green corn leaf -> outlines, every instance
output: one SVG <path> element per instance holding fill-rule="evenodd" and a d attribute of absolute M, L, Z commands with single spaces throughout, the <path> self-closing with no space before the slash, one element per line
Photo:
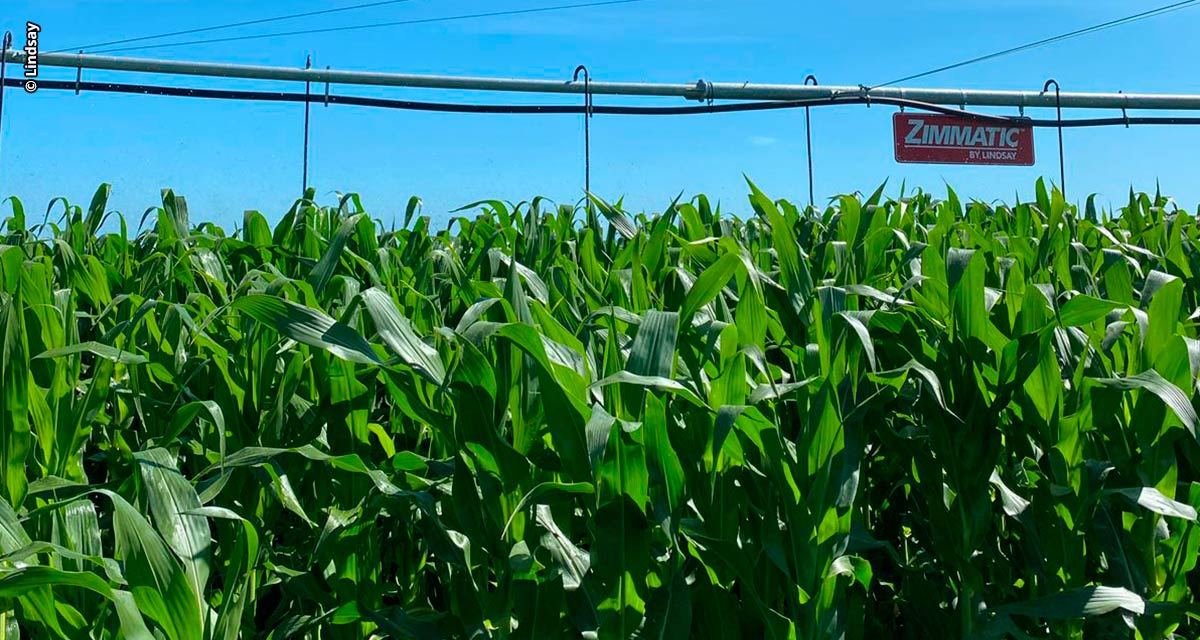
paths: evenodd
<path fill-rule="evenodd" d="M 348 217 L 342 221 L 319 262 L 313 267 L 308 279 L 315 292 L 319 295 L 323 292 L 337 267 L 344 252 L 347 241 L 355 233 L 358 223 L 365 217 L 364 213 Z"/>
<path fill-rule="evenodd" d="M 700 407 L 706 406 L 699 396 L 681 383 L 668 378 L 657 376 L 644 376 L 635 374 L 628 371 L 621 371 L 591 384 L 590 388 L 599 389 L 609 385 L 618 384 L 626 384 L 638 387 L 657 389 L 677 394 L 682 398 Z"/>
<path fill-rule="evenodd" d="M 588 553 L 578 548 L 563 532 L 555 521 L 551 511 L 547 505 L 537 505 L 535 521 L 547 532 L 542 538 L 541 543 L 549 552 L 562 573 L 564 588 L 570 592 L 580 588 L 591 564 L 591 560 Z"/>
<path fill-rule="evenodd" d="M 502 537 L 506 535 L 514 517 L 530 504 L 538 505 L 539 501 L 549 496 L 590 495 L 594 493 L 594 486 L 589 483 L 566 483 L 544 482 L 537 485 L 523 496 L 521 500 L 513 510 L 512 514 L 506 523 L 502 532 Z"/>
<path fill-rule="evenodd" d="M 646 605 L 646 624 L 632 636 L 644 640 L 680 640 L 692 637 L 693 609 L 686 578 L 682 573 L 676 573 L 670 583 L 656 590 Z"/>
<path fill-rule="evenodd" d="M 371 315 L 383 341 L 407 364 L 430 380 L 434 384 L 441 385 L 445 379 L 445 367 L 437 350 L 425 343 L 416 333 L 407 319 L 402 316 L 392 300 L 386 293 L 376 288 L 365 290 L 362 295 L 366 308 Z"/>
<path fill-rule="evenodd" d="M 629 372 L 642 376 L 668 378 L 672 376 L 676 349 L 677 332 L 681 316 L 674 313 L 665 313 L 652 310 L 646 312 L 631 348 L 627 368 Z"/>
<path fill-rule="evenodd" d="M 1169 499 L 1156 489 L 1147 487 L 1133 488 L 1106 490 L 1107 494 L 1120 496 L 1133 503 L 1155 513 L 1191 521 L 1197 521 L 1197 510 L 1192 506 Z"/>
<path fill-rule="evenodd" d="M 1059 319 L 1063 326 L 1084 326 L 1104 317 L 1114 310 L 1124 305 L 1084 295 L 1078 295 L 1067 301 L 1059 310 Z"/>
<path fill-rule="evenodd" d="M 144 364 L 150 361 L 144 356 L 129 352 L 107 345 L 95 342 L 84 342 L 45 351 L 36 356 L 35 359 L 58 358 L 85 353 L 90 353 L 117 363 L 129 365 L 134 364 Z"/>
<path fill-rule="evenodd" d="M 831 576 L 845 575 L 850 577 L 857 582 L 865 589 L 870 589 L 873 576 L 873 572 L 870 563 L 863 559 L 856 556 L 839 556 L 832 564 L 830 571 Z"/>
<path fill-rule="evenodd" d="M 773 202 L 755 185 L 747 179 L 752 192 L 751 201 L 759 215 L 765 216 L 771 226 L 773 243 L 779 262 L 782 278 L 795 312 L 798 314 L 812 291 L 813 285 L 811 274 L 802 258 L 795 235 L 790 225 Z"/>
<path fill-rule="evenodd" d="M 235 522 L 241 525 L 241 535 L 238 539 L 238 546 L 244 550 L 244 555 L 239 555 L 229 561 L 224 583 L 229 586 L 224 593 L 228 597 L 223 600 L 215 629 L 214 637 L 234 640 L 242 635 L 242 618 L 247 604 L 253 598 L 252 585 L 255 565 L 259 556 L 260 544 L 259 534 L 253 524 L 232 511 L 221 507 L 204 507 L 184 513 L 184 515 L 209 518 L 214 520 Z"/>
<path fill-rule="evenodd" d="M 988 481 L 996 488 L 1000 498 L 1003 509 L 1006 515 L 1015 518 L 1019 517 L 1029 508 L 1031 503 L 1023 498 L 1006 485 L 998 473 L 993 471 Z"/>
<path fill-rule="evenodd" d="M 154 636 L 147 627 L 138 609 L 133 597 L 129 592 L 113 589 L 103 580 L 93 573 L 64 571 L 50 567 L 38 566 L 27 566 L 11 572 L 0 574 L 0 597 L 21 597 L 45 587 L 67 587 L 86 590 L 102 596 L 114 603 L 120 623 L 121 637 L 133 640 L 153 640 Z"/>
<path fill-rule="evenodd" d="M 307 345 L 323 349 L 342 359 L 363 364 L 382 365 L 369 342 L 351 328 L 334 320 L 320 311 L 305 307 L 284 299 L 260 294 L 252 294 L 240 298 L 233 302 L 232 307 L 244 313 L 288 338 Z"/>
<path fill-rule="evenodd" d="M 866 638 L 947 636 L 969 638 L 1200 637 L 1198 418 L 1200 229 L 1196 215 L 1155 190 L 1102 210 L 1099 197 L 1074 205 L 1050 183 L 1038 181 L 1034 201 L 1009 204 L 912 186 L 838 195 L 813 208 L 771 198 L 750 182 L 747 202 L 670 198 L 659 211 L 633 212 L 594 193 L 577 203 L 487 200 L 448 215 L 422 214 L 416 197 L 390 221 L 372 221 L 359 195 L 306 190 L 282 216 L 247 211 L 232 231 L 167 190 L 132 231 L 104 185 L 80 205 L 61 197 L 33 222 L 14 198 L 0 241 L 0 636 L 108 640 L 278 638 Z"/>
<path fill-rule="evenodd" d="M 393 637 L 400 638 L 410 638 L 414 640 L 437 640 L 443 637 L 434 624 L 411 616 L 399 607 L 393 606 L 371 613 L 368 617 L 384 631 Z"/>
<path fill-rule="evenodd" d="M 25 531 L 16 513 L 8 503 L 0 500 L 0 551 L 7 555 L 31 544 L 31 539 Z"/>
<path fill-rule="evenodd" d="M 685 471 L 677 453 L 670 441 L 668 425 L 667 407 L 665 402 L 652 394 L 645 397 L 646 408 L 643 418 L 643 427 L 645 432 L 648 464 L 662 477 L 666 493 L 668 509 L 673 513 L 682 505 L 687 480 Z"/>
<path fill-rule="evenodd" d="M 182 561 L 195 594 L 203 594 L 212 568 L 212 541 L 207 519 L 189 513 L 202 507 L 194 487 L 178 472 L 175 461 L 166 450 L 160 448 L 136 453 L 135 456 L 155 523 L 164 540 Z"/>
<path fill-rule="evenodd" d="M 1071 590 L 1022 603 L 1006 605 L 997 608 L 997 612 L 1028 617 L 1055 620 L 1090 617 L 1103 615 L 1116 611 L 1125 611 L 1135 614 L 1144 614 L 1146 604 L 1142 597 L 1124 588 L 1099 586 Z"/>
<path fill-rule="evenodd" d="M 875 348 L 867 325 L 858 317 L 846 312 L 839 312 L 835 315 L 843 320 L 851 327 L 861 346 L 872 371 L 877 370 L 877 364 Z"/>
<path fill-rule="evenodd" d="M 1151 370 L 1126 378 L 1101 378 L 1096 381 L 1105 386 L 1126 391 L 1133 390 L 1141 390 L 1148 391 L 1159 397 L 1175 414 L 1184 424 L 1193 437 L 1200 437 L 1200 418 L 1186 395 L 1177 387 L 1166 380 L 1156 371 Z"/>
<path fill-rule="evenodd" d="M 117 494 L 104 490 L 98 490 L 110 499 L 113 506 L 116 546 L 119 556 L 123 560 L 132 595 L 141 611 L 160 625 L 170 640 L 200 640 L 202 625 L 198 596 L 194 591 L 181 563 L 172 555 L 166 544 L 141 514 Z"/>
<path fill-rule="evenodd" d="M 25 467 L 26 459 L 30 452 L 32 441 L 32 432 L 29 413 L 29 350 L 21 291 L 9 298 L 4 306 L 0 308 L 0 319 L 4 327 L 2 347 L 0 354 L 0 384 L 4 402 L 0 410 L 0 460 L 4 467 L 3 483 L 4 497 L 11 505 L 20 505 L 25 498 L 28 482 Z M 26 283 L 22 282 L 20 289 L 26 289 Z"/>
<path fill-rule="evenodd" d="M 740 255 L 732 253 L 727 253 L 716 262 L 703 271 L 689 290 L 679 314 L 682 322 L 686 324 L 695 314 L 698 310 L 713 301 L 739 271 L 744 270 L 744 265 Z"/>

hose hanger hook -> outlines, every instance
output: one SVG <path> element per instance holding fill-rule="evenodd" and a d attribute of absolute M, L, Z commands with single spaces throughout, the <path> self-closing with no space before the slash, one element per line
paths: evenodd
<path fill-rule="evenodd" d="M 810 107 L 805 106 L 805 121 L 808 171 L 809 204 L 811 210 L 814 206 L 814 178 L 811 128 Z M 817 86 L 818 82 L 814 75 L 810 74 L 804 80 L 804 86 L 812 85 Z"/>
<path fill-rule="evenodd" d="M 305 92 L 303 142 L 302 179 L 302 194 L 306 194 L 308 186 L 309 160 L 310 129 L 311 115 L 311 80 L 305 80 Z M 310 70 L 312 67 L 312 54 L 306 54 L 305 70 Z"/>
<path fill-rule="evenodd" d="M 585 105 L 585 115 L 590 118 L 594 115 L 593 110 L 593 104 L 590 86 L 590 74 L 585 65 L 580 65 L 575 69 L 572 82 L 577 82 L 582 73 L 584 83 Z"/>
<path fill-rule="evenodd" d="M 7 64 L 7 54 L 12 44 L 12 35 L 11 31 L 6 31 L 0 44 L 0 132 L 2 132 L 3 116 L 3 104 L 5 88 L 5 80 Z"/>
<path fill-rule="evenodd" d="M 1065 163 L 1063 149 L 1063 133 L 1061 103 L 1060 92 L 1060 85 L 1055 79 L 1051 78 L 1045 82 L 1042 92 L 1043 96 L 1053 84 L 1055 92 L 1055 101 L 1059 148 L 1060 168 L 1060 188 L 1063 194 L 1064 199 L 1066 198 L 1065 177 Z"/>
<path fill-rule="evenodd" d="M 1 41 L 0 39 L 0 78 L 3 78 L 7 65 L 7 55 L 12 46 L 13 40 L 12 32 L 6 30 Z M 0 81 L 0 89 L 4 86 Z"/>
<path fill-rule="evenodd" d="M 590 120 L 593 116 L 593 103 L 590 85 L 590 74 L 586 66 L 580 65 L 575 68 L 572 82 L 577 82 L 582 74 L 584 82 L 584 94 L 585 98 L 584 111 L 585 157 L 585 200 L 590 217 L 592 210 L 590 180 Z"/>

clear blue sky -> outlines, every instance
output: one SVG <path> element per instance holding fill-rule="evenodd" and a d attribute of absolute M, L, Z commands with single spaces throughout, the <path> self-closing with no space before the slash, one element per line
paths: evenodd
<path fill-rule="evenodd" d="M 1164 4 L 1107 0 L 927 0 L 822 3 L 781 0 L 652 0 L 642 3 L 552 13 L 129 53 L 146 57 L 302 66 L 306 52 L 333 68 L 568 79 L 576 64 L 588 64 L 595 79 L 662 82 L 733 81 L 799 83 L 811 72 L 824 84 L 867 85 Z M 303 106 L 44 91 L 32 96 L 8 90 L 0 147 L 0 195 L 17 195 L 35 212 L 59 194 L 84 204 L 101 181 L 114 183 L 112 205 L 135 222 L 167 186 L 189 197 L 193 220 L 213 220 L 231 229 L 249 207 L 276 219 L 299 193 Z M 582 125 L 579 117 L 430 114 L 333 106 L 313 108 L 311 181 L 326 202 L 338 191 L 358 191 L 373 214 L 389 221 L 413 194 L 424 198 L 426 212 L 443 221 L 448 210 L 484 198 L 523 200 L 538 194 L 573 203 L 582 192 Z M 623 196 L 631 210 L 660 210 L 677 194 L 706 193 L 737 213 L 747 210 L 743 172 L 776 198 L 807 199 L 802 111 L 667 118 L 597 116 L 593 121 L 593 190 L 610 200 Z M 1065 90 L 1200 93 L 1192 45 L 1200 28 L 1200 7 L 922 80 L 918 86 L 1039 89 L 1047 77 L 1057 77 Z M 1058 175 L 1055 132 L 1038 130 L 1036 168 L 901 166 L 893 161 L 890 108 L 844 107 L 813 110 L 817 198 L 875 187 L 886 179 L 893 194 L 903 181 L 942 193 L 947 181 L 964 197 L 1010 200 L 1031 195 L 1035 177 Z M 250 1 L 134 0 L 5 0 L 0 25 L 21 32 L 27 18 L 42 24 L 43 49 L 346 5 L 357 0 Z M 1067 130 L 1067 182 L 1073 201 L 1098 192 L 1102 202 L 1123 203 L 1130 186 L 1152 192 L 1156 184 L 1190 210 L 1200 201 L 1200 127 Z M 562 4 L 563 0 L 415 0 L 406 4 L 220 32 L 216 36 L 411 19 Z M 341 88 L 341 92 L 415 99 L 532 102 L 536 96 L 447 94 L 421 90 Z M 249 88 L 295 88 L 282 84 L 122 75 L 85 70 L 85 79 Z M 74 79 L 74 71 L 44 68 L 42 78 Z M 596 103 L 617 104 L 622 98 L 599 97 Z"/>

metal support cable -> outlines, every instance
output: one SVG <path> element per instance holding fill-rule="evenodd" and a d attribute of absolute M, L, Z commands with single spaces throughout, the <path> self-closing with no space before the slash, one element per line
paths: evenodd
<path fill-rule="evenodd" d="M 362 24 L 254 34 L 197 40 L 101 49 L 100 52 L 105 53 L 234 42 L 342 32 L 370 30 L 402 26 L 451 22 L 498 17 L 524 15 L 639 3 L 648 0 L 601 0 L 553 6 L 505 10 L 385 22 L 374 22 Z"/>
<path fill-rule="evenodd" d="M 1171 12 L 1196 6 L 1198 0 L 1183 0 L 1123 17 L 1002 50 L 905 76 L 872 86 L 872 88 L 885 87 L 933 75 L 1036 48 L 1104 30 L 1163 15 Z"/>
<path fill-rule="evenodd" d="M 302 18 L 346 12 L 369 8 L 406 3 L 412 0 L 383 0 L 378 1 L 342 7 L 262 18 L 169 32 L 94 43 L 76 47 L 69 47 L 54 52 L 68 51 L 76 49 L 82 49 L 89 50 L 116 45 L 147 41 L 176 36 L 208 32 Z"/>

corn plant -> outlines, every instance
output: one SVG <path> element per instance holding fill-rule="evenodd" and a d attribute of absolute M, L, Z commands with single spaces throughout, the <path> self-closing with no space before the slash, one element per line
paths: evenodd
<path fill-rule="evenodd" d="M 108 210 L 105 184 L 86 208 L 57 198 L 38 223 L 11 197 L 0 249 L 0 638 L 124 638 L 181 640 L 327 638 L 1186 638 L 1199 636 L 1197 376 L 1200 371 L 1200 232 L 1195 217 L 1160 195 L 1133 194 L 1117 212 L 1075 207 L 1039 181 L 1034 202 L 999 205 L 917 193 L 839 197 L 822 210 L 772 200 L 752 184 L 745 216 L 730 215 L 701 196 L 649 216 L 591 196 L 586 210 L 545 201 L 475 203 L 456 212 L 439 232 L 414 198 L 396 227 L 373 218 L 354 194 L 322 207 L 311 190 L 275 223 L 250 210 L 234 232 L 190 219 L 186 199 L 169 191 L 136 224 Z"/>

